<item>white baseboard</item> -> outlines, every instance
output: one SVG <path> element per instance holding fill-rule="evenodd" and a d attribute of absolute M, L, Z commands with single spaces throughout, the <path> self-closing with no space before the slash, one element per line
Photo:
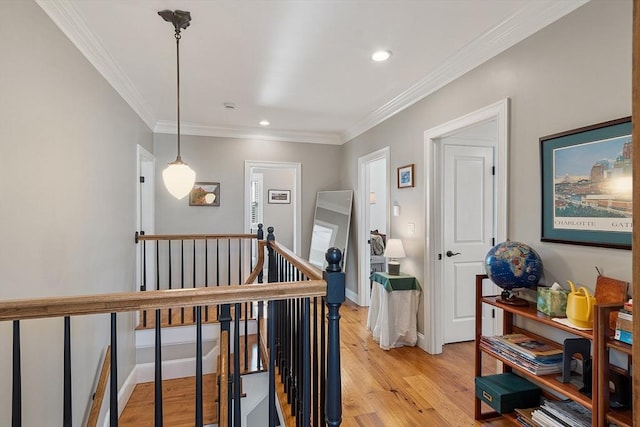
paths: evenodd
<path fill-rule="evenodd" d="M 418 332 L 417 335 L 417 346 L 426 352 L 427 352 L 426 341 L 425 337 L 423 333 Z"/>
<path fill-rule="evenodd" d="M 172 360 L 165 360 L 162 364 L 162 379 L 165 380 L 194 376 L 196 368 L 196 357 L 187 358 Z M 137 383 L 141 383 L 154 381 L 155 375 L 155 362 L 136 365 L 137 371 L 137 375 L 136 379 Z M 210 374 L 215 372 L 216 368 L 215 359 L 219 352 L 219 347 L 217 343 L 203 358 L 202 362 L 203 368 L 203 374 Z"/>
<path fill-rule="evenodd" d="M 357 293 L 352 291 L 348 289 L 345 289 L 345 294 L 346 298 L 347 298 L 356 304 L 359 304 L 359 298 Z"/>

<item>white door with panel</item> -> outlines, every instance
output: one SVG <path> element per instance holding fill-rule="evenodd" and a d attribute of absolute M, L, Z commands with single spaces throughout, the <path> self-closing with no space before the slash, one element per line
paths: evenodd
<path fill-rule="evenodd" d="M 474 325 L 475 313 L 475 275 L 484 272 L 484 259 L 492 244 L 494 233 L 494 147 L 448 144 L 443 140 L 442 150 L 443 208 L 443 247 L 442 260 L 444 264 L 443 278 L 444 320 L 444 344 L 448 343 L 473 340 L 475 331 Z"/>

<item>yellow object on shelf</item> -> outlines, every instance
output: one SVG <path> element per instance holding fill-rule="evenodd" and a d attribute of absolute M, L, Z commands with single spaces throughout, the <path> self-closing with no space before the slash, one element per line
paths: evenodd
<path fill-rule="evenodd" d="M 567 281 L 571 288 L 571 291 L 568 296 L 567 303 L 567 310 L 566 314 L 569 321 L 576 326 L 583 328 L 589 328 L 593 326 L 593 316 L 596 300 L 594 296 L 590 295 L 589 291 L 584 287 L 580 287 L 577 291 L 572 281 L 568 280 Z"/>

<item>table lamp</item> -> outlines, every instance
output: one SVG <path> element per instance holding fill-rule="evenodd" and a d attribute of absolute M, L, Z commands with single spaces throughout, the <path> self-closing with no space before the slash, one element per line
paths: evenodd
<path fill-rule="evenodd" d="M 391 275 L 399 275 L 400 269 L 400 264 L 397 258 L 404 258 L 406 255 L 402 243 L 400 239 L 389 239 L 385 249 L 384 256 L 391 259 L 388 263 L 388 273 Z"/>

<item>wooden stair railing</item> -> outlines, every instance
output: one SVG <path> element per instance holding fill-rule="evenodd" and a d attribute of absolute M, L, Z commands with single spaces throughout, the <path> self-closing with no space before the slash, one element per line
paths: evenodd
<path fill-rule="evenodd" d="M 111 355 L 111 347 L 107 346 L 96 390 L 92 398 L 92 403 L 86 427 L 96 427 L 100 411 L 106 390 L 107 382 L 109 376 Z"/>
<path fill-rule="evenodd" d="M 194 425 L 202 426 L 202 415 L 197 413 L 202 407 L 202 330 L 201 307 L 220 306 L 221 339 L 230 342 L 230 321 L 234 322 L 234 353 L 239 354 L 239 318 L 242 304 L 258 302 L 258 322 L 267 321 L 269 388 L 269 427 L 277 426 L 275 411 L 275 367 L 287 375 L 281 379 L 293 393 L 297 426 L 341 425 L 341 409 L 339 334 L 339 308 L 345 297 L 344 273 L 340 270 L 341 252 L 333 247 L 327 253 L 328 267 L 321 277 L 319 271 L 274 241 L 273 228 L 269 227 L 268 242 L 257 240 L 257 264 L 248 276 L 244 285 L 231 285 L 103 294 L 0 301 L 0 321 L 13 321 L 12 427 L 22 427 L 22 407 L 20 345 L 20 321 L 28 319 L 64 318 L 63 427 L 71 426 L 72 401 L 71 396 L 71 317 L 109 313 L 111 333 L 110 372 L 110 422 L 113 427 L 118 424 L 117 373 L 117 342 L 116 317 L 118 313 L 154 310 L 156 319 L 155 328 L 156 335 L 155 426 L 162 426 L 162 371 L 160 310 L 179 307 L 183 310 L 193 308 L 196 320 L 196 412 Z M 239 365 L 237 356 L 234 361 L 234 394 L 220 393 L 220 411 L 228 411 L 229 405 L 233 403 L 233 417 L 228 413 L 219 419 L 239 420 Z M 269 284 L 251 284 L 262 275 L 264 247 L 269 253 Z M 311 332 L 310 303 L 312 299 L 314 309 L 320 305 L 322 309 L 321 315 L 314 315 L 314 326 Z M 235 320 L 231 318 L 231 304 L 235 305 Z M 227 385 L 230 372 L 222 372 L 227 378 L 222 384 Z M 266 300 L 268 316 L 262 314 Z M 2 414 L 0 424 L 5 422 Z M 325 316 L 325 304 L 328 310 Z"/>

